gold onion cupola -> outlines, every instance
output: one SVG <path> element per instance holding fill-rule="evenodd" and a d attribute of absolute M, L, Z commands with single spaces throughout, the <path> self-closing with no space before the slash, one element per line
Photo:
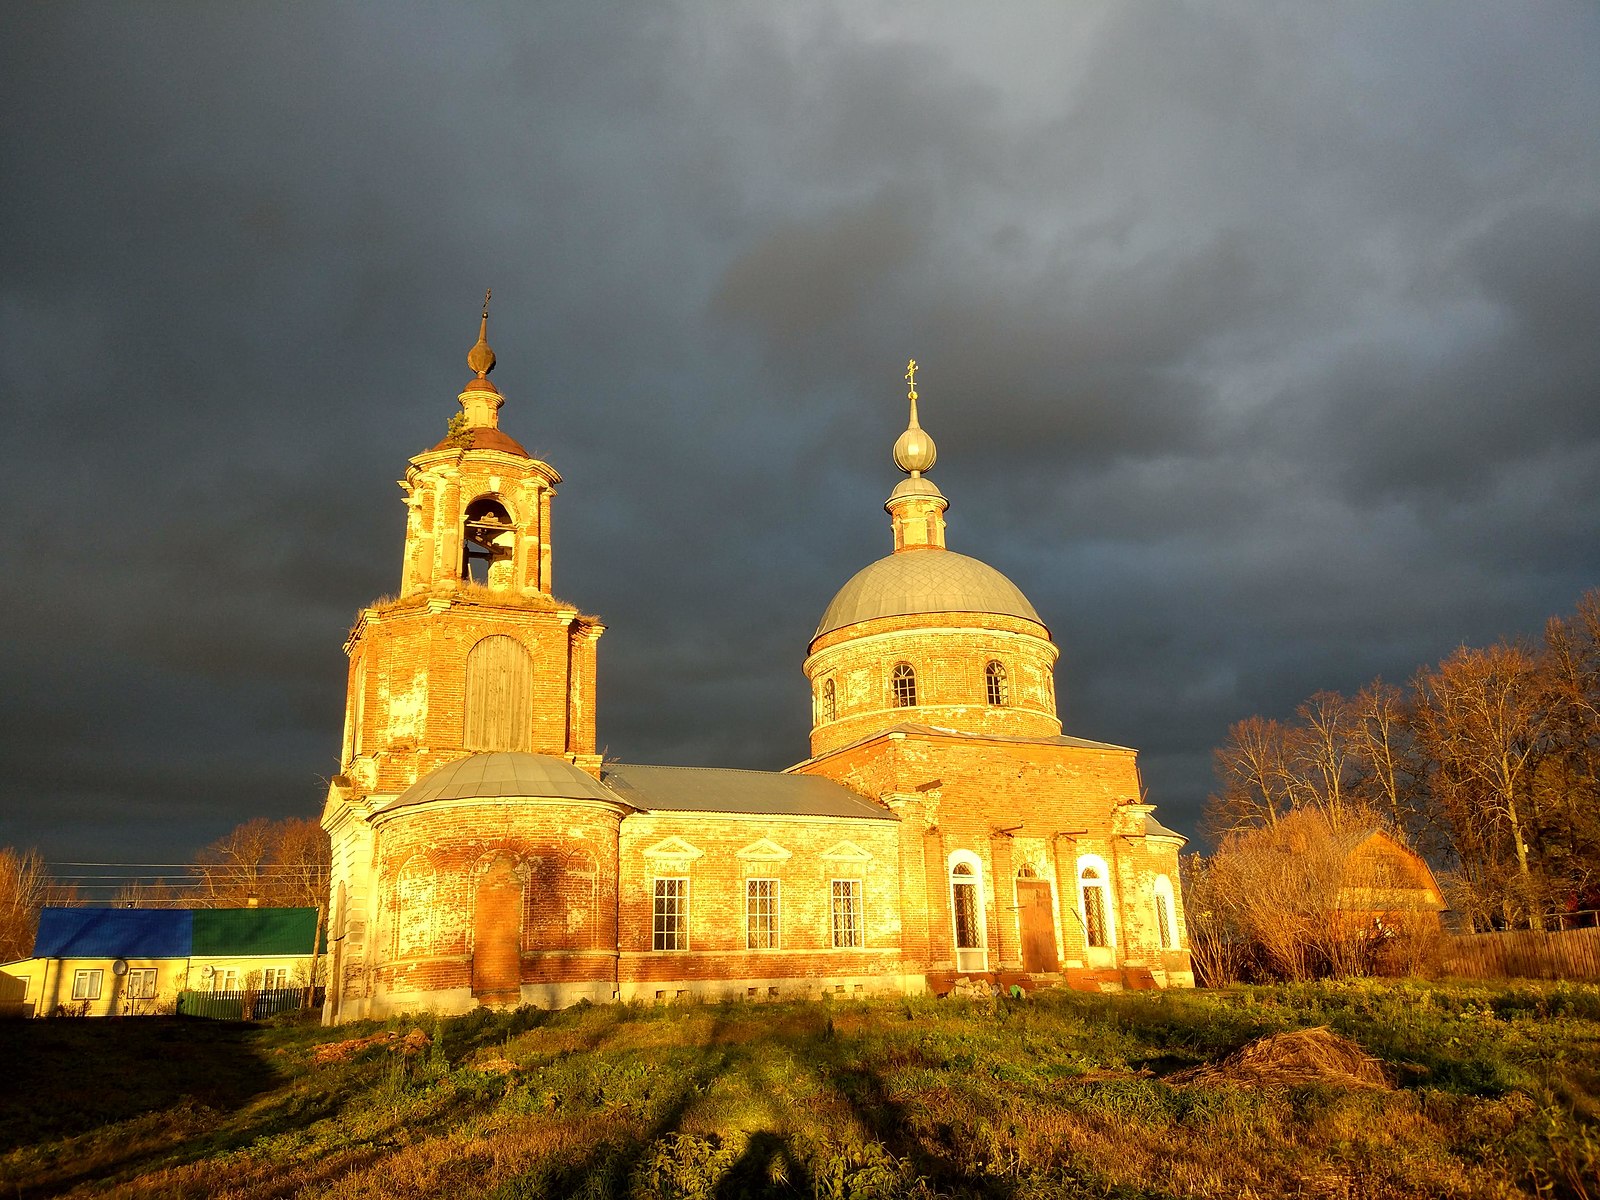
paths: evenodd
<path fill-rule="evenodd" d="M 487 377 L 496 365 L 496 357 L 487 340 L 487 326 L 492 290 L 486 290 L 477 341 L 469 351 L 467 357 L 468 366 L 475 374 L 458 397 L 463 411 L 464 424 L 468 428 L 498 429 L 498 411 L 504 402 L 496 387 Z"/>
<path fill-rule="evenodd" d="M 909 425 L 894 443 L 893 456 L 896 466 L 908 475 L 893 491 L 885 506 L 892 519 L 895 552 L 945 548 L 945 525 L 943 515 L 949 504 L 936 485 L 924 475 L 937 461 L 937 449 L 933 439 L 919 425 L 915 379 L 918 363 L 913 359 L 908 362 L 905 378 L 908 385 Z"/>

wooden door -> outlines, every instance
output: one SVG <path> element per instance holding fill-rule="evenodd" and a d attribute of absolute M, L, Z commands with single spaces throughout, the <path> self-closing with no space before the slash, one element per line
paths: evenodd
<path fill-rule="evenodd" d="M 1060 969 L 1057 954 L 1051 883 L 1046 880 L 1023 880 L 1016 883 L 1021 932 L 1022 959 L 1025 972 L 1032 974 L 1055 973 Z"/>

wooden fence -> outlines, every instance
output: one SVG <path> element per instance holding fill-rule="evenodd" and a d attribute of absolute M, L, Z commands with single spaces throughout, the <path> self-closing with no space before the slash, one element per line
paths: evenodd
<path fill-rule="evenodd" d="M 1440 944 L 1440 974 L 1447 976 L 1490 979 L 1513 978 L 1600 980 L 1600 927 L 1553 932 L 1517 931 L 1442 936 Z"/>

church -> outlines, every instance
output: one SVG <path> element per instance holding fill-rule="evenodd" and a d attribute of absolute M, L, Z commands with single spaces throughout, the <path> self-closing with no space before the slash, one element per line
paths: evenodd
<path fill-rule="evenodd" d="M 501 429 L 486 306 L 447 438 L 411 459 L 401 485 L 408 511 L 398 596 L 365 607 L 349 635 L 347 703 L 341 761 L 321 818 L 332 843 L 327 1023 L 412 1011 L 461 1012 L 479 1006 L 562 1006 L 578 1002 L 817 998 L 948 990 L 962 977 L 1004 987 L 1144 988 L 1193 985 L 1178 886 L 1180 835 L 1158 823 L 1143 795 L 1135 750 L 1063 734 L 1052 673 L 1060 651 L 1024 592 L 994 568 L 946 547 L 946 499 L 930 477 L 936 445 L 919 424 L 914 362 L 907 374 L 909 419 L 892 452 L 903 477 L 885 502 L 894 549 L 842 584 L 803 650 L 813 715 L 808 758 L 781 772 L 623 764 L 596 754 L 596 657 L 604 621 L 552 594 L 552 503 L 562 476 Z"/>

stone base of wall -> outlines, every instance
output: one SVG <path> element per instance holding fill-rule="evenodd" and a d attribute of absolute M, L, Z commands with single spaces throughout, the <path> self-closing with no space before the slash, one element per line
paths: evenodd
<path fill-rule="evenodd" d="M 623 983 L 617 998 L 624 1002 L 660 1003 L 678 1001 L 767 1001 L 845 999 L 873 996 L 918 994 L 926 990 L 926 978 L 919 974 L 890 975 L 849 975 L 797 978 L 792 976 L 771 978 L 654 980 Z"/>

